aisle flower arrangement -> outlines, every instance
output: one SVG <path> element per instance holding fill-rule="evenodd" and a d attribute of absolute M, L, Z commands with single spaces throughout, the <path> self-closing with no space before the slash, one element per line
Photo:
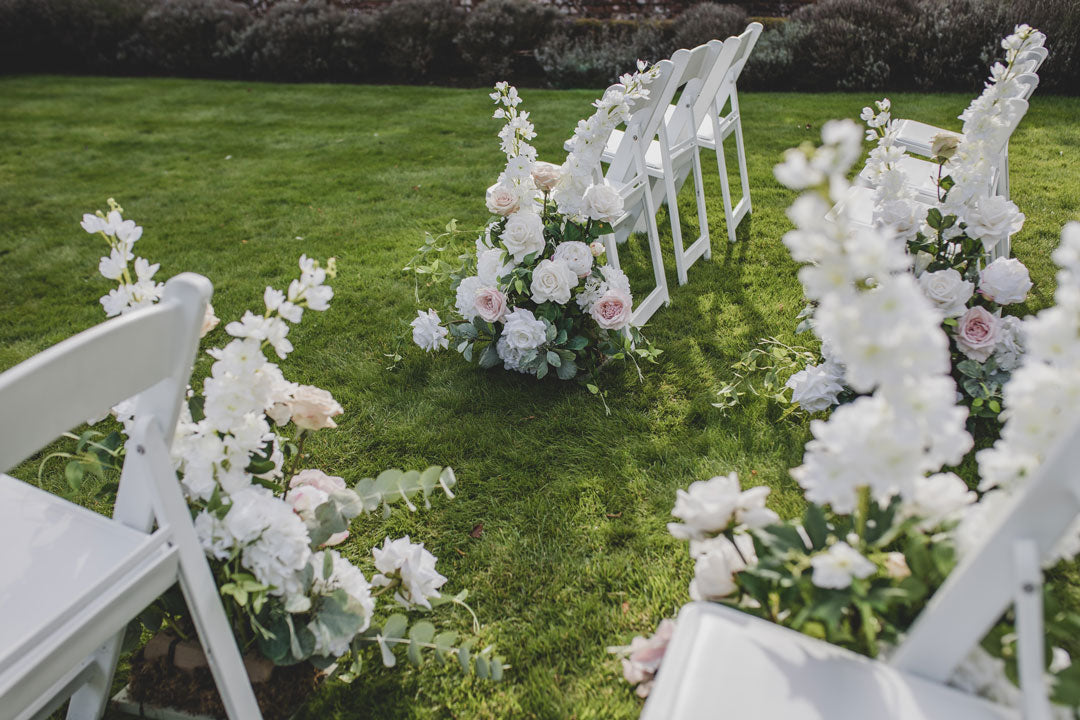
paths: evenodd
<path fill-rule="evenodd" d="M 536 135 L 517 89 L 501 81 L 490 95 L 497 106 L 493 117 L 506 121 L 498 136 L 507 162 L 496 183 L 486 190 L 486 204 L 493 217 L 476 240 L 474 249 L 461 255 L 462 265 L 450 269 L 438 254 L 447 248 L 430 235 L 406 270 L 436 281 L 452 281 L 454 319 L 445 324 L 435 309 L 420 311 L 411 323 L 414 343 L 431 353 L 452 346 L 466 359 L 488 369 L 501 363 L 504 369 L 543 378 L 551 372 L 564 381 L 582 376 L 595 392 L 596 371 L 609 359 L 653 359 L 658 354 L 631 323 L 633 296 L 626 274 L 604 261 L 606 250 L 602 238 L 611 234 L 611 223 L 623 213 L 623 202 L 617 190 L 594 178 L 604 144 L 612 129 L 629 118 L 632 105 L 648 96 L 648 85 L 657 73 L 640 61 L 637 72 L 624 76 L 595 103 L 595 113 L 579 123 L 569 143 L 571 150 L 562 166 L 538 161 L 536 149 L 529 143 Z"/>
<path fill-rule="evenodd" d="M 442 589 L 449 580 L 436 569 L 437 557 L 410 537 L 386 538 L 380 546 L 358 547 L 350 532 L 355 521 L 370 525 L 397 504 L 415 512 L 437 493 L 452 499 L 456 479 L 452 469 L 434 466 L 422 471 L 389 470 L 351 484 L 316 467 L 304 444 L 311 434 L 335 428 L 344 410 L 327 390 L 289 381 L 275 360 L 286 360 L 293 349 L 288 332 L 307 315 L 328 310 L 334 292 L 327 282 L 337 275 L 334 258 L 323 264 L 301 255 L 298 274 L 284 290 L 267 286 L 260 309 L 224 326 L 227 341 L 205 350 L 214 361 L 201 387 L 191 388 L 172 443 L 173 461 L 241 649 L 256 650 L 278 666 L 308 662 L 344 681 L 358 676 L 364 655 L 376 651 L 387 666 L 396 664 L 395 647 L 407 648 L 406 658 L 419 664 L 423 654 L 453 659 L 465 669 L 499 680 L 504 666 L 489 647 L 474 655 L 453 631 L 438 633 L 430 621 L 405 616 L 424 614 L 441 605 L 464 605 L 466 591 L 446 596 Z M 110 211 L 84 215 L 82 228 L 107 240 L 110 253 L 99 261 L 100 274 L 119 284 L 100 299 L 107 316 L 120 315 L 157 302 L 164 286 L 153 279 L 160 267 L 133 253 L 143 229 L 122 216 L 122 208 L 110 199 Z M 67 479 L 77 486 L 88 472 L 100 474 L 118 468 L 133 409 L 128 401 L 112 409 L 124 429 L 107 435 L 91 430 L 83 434 L 66 467 Z M 166 596 L 141 618 L 153 632 L 163 628 L 183 639 L 194 630 L 182 599 Z M 210 306 L 203 324 L 203 336 L 213 331 L 219 322 Z M 362 569 L 346 556 L 363 557 Z"/>
<path fill-rule="evenodd" d="M 1000 257 L 988 263 L 988 254 L 1022 228 L 1025 217 L 1015 204 L 991 191 L 991 171 L 995 155 L 1024 109 L 1011 101 L 1024 91 L 1016 76 L 1030 70 L 1021 60 L 1022 53 L 1044 44 L 1044 34 L 1022 25 L 1002 41 L 1005 60 L 994 65 L 984 90 L 961 115 L 963 136 L 943 133 L 933 139 L 933 161 L 938 167 L 936 200 L 931 202 L 913 192 L 901 164 L 907 153 L 897 142 L 898 126 L 892 118 L 892 105 L 887 97 L 862 110 L 867 139 L 875 143 L 866 164 L 873 191 L 873 223 L 894 228 L 913 260 L 910 268 L 924 294 L 943 315 L 942 324 L 950 340 L 952 374 L 972 418 L 985 418 L 992 436 L 1000 430 L 1002 389 L 1025 352 L 1020 318 L 1002 311 L 1025 301 L 1032 286 L 1027 268 L 1017 259 Z M 822 359 L 805 364 L 789 362 L 801 348 L 774 353 L 759 369 L 775 372 L 763 381 L 774 385 L 771 396 L 807 413 L 817 413 L 853 399 L 858 393 L 843 382 L 843 371 L 827 342 L 821 347 Z M 799 331 L 811 328 L 816 308 L 812 302 L 800 315 Z M 730 386 L 720 405 L 735 405 L 735 386 Z M 755 358 L 748 356 L 734 369 L 741 381 L 746 364 Z M 779 383 L 775 373 L 785 371 Z"/>
<path fill-rule="evenodd" d="M 850 221 L 866 207 L 844 206 L 830 215 L 831 204 L 848 193 L 846 174 L 859 155 L 862 132 L 852 121 L 831 121 L 822 128 L 822 147 L 790 149 L 775 174 L 789 187 L 803 192 L 788 211 L 796 227 L 784 236 L 807 297 L 816 304 L 813 332 L 830 351 L 839 383 L 858 394 L 823 420 L 813 420 L 802 464 L 790 471 L 808 501 L 802 517 L 784 521 L 765 507 L 768 488 L 743 490 L 736 474 L 696 482 L 677 493 L 670 533 L 688 543 L 695 570 L 688 591 L 693 600 L 718 602 L 870 656 L 887 654 L 961 557 L 983 539 L 1009 498 L 1044 460 L 1050 447 L 1080 416 L 1080 223 L 1066 225 L 1054 261 L 1060 266 L 1056 305 L 1020 322 L 1026 345 L 1002 393 L 1004 427 L 994 447 L 977 452 L 979 479 L 977 491 L 946 468 L 957 465 L 974 445 L 965 426 L 969 410 L 958 402 L 951 359 L 954 327 L 942 323 L 948 314 L 912 273 L 913 258 L 904 245 L 905 230 L 885 223 L 866 228 Z M 958 687 L 1019 709 L 1021 693 L 1015 684 L 1016 632 L 1009 615 L 1003 617 L 951 680 Z M 1054 573 L 1049 573 L 1046 616 L 1049 686 L 1057 717 L 1071 718 L 1080 698 L 1080 668 L 1061 646 L 1074 637 L 1080 617 L 1054 603 Z M 673 629 L 666 619 L 652 638 L 636 637 L 630 646 L 612 649 L 622 656 L 624 677 L 646 695 Z M 1080 526 L 1077 522 L 1057 548 L 1057 558 L 1071 561 L 1080 549 Z"/>

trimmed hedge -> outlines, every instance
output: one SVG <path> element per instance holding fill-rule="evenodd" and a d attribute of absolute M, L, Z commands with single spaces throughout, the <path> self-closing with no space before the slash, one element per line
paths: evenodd
<path fill-rule="evenodd" d="M 531 0 L 485 0 L 468 14 L 452 0 L 396 0 L 375 11 L 352 8 L 349 0 L 0 0 L 0 73 L 148 74 L 292 81 L 396 82 L 483 85 L 500 78 L 524 85 L 601 88 L 632 68 L 636 59 L 658 60 L 681 48 L 738 32 L 748 20 L 740 6 L 702 2 L 672 20 L 570 20 Z M 1018 22 L 1027 22 L 1048 34 L 1049 58 L 1041 70 L 1041 92 L 1077 93 L 1080 89 L 1080 3 L 1075 0 L 819 0 L 796 10 L 788 19 L 770 19 L 744 72 L 742 85 L 749 89 L 792 90 L 979 90 L 993 58 L 1001 56 L 997 41 Z"/>

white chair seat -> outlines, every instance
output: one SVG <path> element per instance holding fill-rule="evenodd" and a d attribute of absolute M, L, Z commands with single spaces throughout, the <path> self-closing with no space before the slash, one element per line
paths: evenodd
<path fill-rule="evenodd" d="M 714 720 L 720 718 L 764 720 L 915 720 L 1020 719 L 1014 712 L 950 688 L 899 671 L 884 664 L 727 607 L 705 603 L 691 603 L 680 612 L 677 629 L 644 710 L 642 720 Z"/>
<path fill-rule="evenodd" d="M 910 152 L 927 157 L 931 156 L 932 137 L 942 132 L 952 132 L 926 123 L 908 119 L 897 120 L 898 143 Z M 963 139 L 963 133 L 953 133 L 959 137 Z"/>

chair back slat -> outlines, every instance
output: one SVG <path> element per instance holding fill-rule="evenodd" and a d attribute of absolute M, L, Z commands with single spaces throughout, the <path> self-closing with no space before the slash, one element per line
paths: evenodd
<path fill-rule="evenodd" d="M 965 557 L 933 596 L 889 663 L 900 669 L 939 682 L 946 682 L 960 663 L 1006 610 L 1015 596 L 1016 584 L 1011 560 L 1017 541 L 1034 541 L 1041 560 L 1050 558 L 1054 548 L 1080 512 L 1080 422 L 1076 422 L 1058 441 L 1031 480 L 1013 497 L 980 546 Z"/>
<path fill-rule="evenodd" d="M 636 146 L 643 156 L 649 144 L 655 137 L 666 110 L 678 88 L 672 81 L 672 77 L 680 74 L 683 66 L 688 59 L 688 51 L 677 51 L 670 60 L 663 60 L 657 63 L 658 75 L 648 86 L 649 97 L 632 110 L 630 118 L 605 176 L 620 183 L 627 181 L 636 174 L 634 159 Z"/>
<path fill-rule="evenodd" d="M 64 432 L 102 414 L 117 403 L 139 394 L 135 412 L 154 412 L 171 434 L 194 354 L 194 347 L 185 347 L 188 338 L 197 334 L 211 289 L 209 280 L 186 272 L 169 280 L 162 299 L 157 305 L 104 322 L 62 342 L 0 374 L 0 471 L 12 467 Z"/>
<path fill-rule="evenodd" d="M 736 92 L 737 82 L 760 36 L 763 27 L 761 23 L 753 22 L 736 38 L 730 39 L 725 42 L 730 43 L 737 39 L 735 54 L 726 75 L 721 81 L 715 97 L 715 110 L 718 112 L 722 111 L 729 98 Z"/>
<path fill-rule="evenodd" d="M 713 88 L 717 83 L 712 79 L 717 73 L 719 56 L 724 54 L 725 44 L 719 40 L 714 40 L 689 51 L 688 60 L 680 76 L 672 81 L 681 94 L 671 113 L 665 112 L 664 129 L 669 146 L 673 146 L 693 138 L 696 128 L 692 121 L 691 112 L 696 112 L 693 116 L 699 123 L 709 102 L 701 102 L 706 87 Z M 732 47 L 727 55 L 732 54 L 736 48 Z"/>

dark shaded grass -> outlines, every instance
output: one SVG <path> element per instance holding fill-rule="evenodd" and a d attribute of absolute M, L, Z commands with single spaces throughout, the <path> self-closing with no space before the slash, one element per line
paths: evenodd
<path fill-rule="evenodd" d="M 635 716 L 639 707 L 605 648 L 645 632 L 684 603 L 692 568 L 685 551 L 664 529 L 677 487 L 736 469 L 746 485 L 769 484 L 772 506 L 786 516 L 799 512 L 802 499 L 785 470 L 799 462 L 806 424 L 781 421 L 778 409 L 756 399 L 723 417 L 710 405 L 733 363 L 762 335 L 795 341 L 791 328 L 802 303 L 794 266 L 778 239 L 789 226 L 783 211 L 795 196 L 772 180 L 771 168 L 784 149 L 818 137 L 821 124 L 832 117 L 855 117 L 870 97 L 851 95 L 746 94 L 742 100 L 754 211 L 728 245 L 713 155 L 703 157 L 715 257 L 690 269 L 690 285 L 677 288 L 669 251 L 667 262 L 673 305 L 657 314 L 646 332 L 666 352 L 640 383 L 632 366 L 612 365 L 602 375 L 611 411 L 576 385 L 480 370 L 455 356 L 427 357 L 403 339 L 416 306 L 413 280 L 400 272 L 427 231 L 437 232 L 454 216 L 468 229 L 484 223 L 483 193 L 502 163 L 490 103 L 484 92 L 412 87 L 290 86 L 208 81 L 25 77 L 0 79 L 0 210 L 0 270 L 0 368 L 6 368 L 103 318 L 97 299 L 109 286 L 95 271 L 103 244 L 78 228 L 78 218 L 114 195 L 146 230 L 136 250 L 161 265 L 163 278 L 187 269 L 212 278 L 218 315 L 227 321 L 260 304 L 263 287 L 287 285 L 300 254 L 340 258 L 334 304 L 326 314 L 309 313 L 290 335 L 298 349 L 284 365 L 290 378 L 330 389 L 347 410 L 338 430 L 319 433 L 311 444 L 322 469 L 353 481 L 391 466 L 453 465 L 460 479 L 458 500 L 363 528 L 346 546 L 353 557 L 387 532 L 425 541 L 455 590 L 468 587 L 487 642 L 494 642 L 513 667 L 503 685 L 491 685 L 436 668 L 384 670 L 373 666 L 355 685 L 326 687 L 300 716 L 304 718 L 606 718 Z M 1030 267 L 1038 290 L 1027 308 L 1034 312 L 1052 297 L 1051 251 L 1066 220 L 1078 217 L 1079 100 L 1037 97 L 1013 144 L 1013 196 L 1029 218 L 1014 251 Z M 537 125 L 540 158 L 557 161 L 577 119 L 588 113 L 596 91 L 528 91 L 522 93 Z M 894 95 L 894 107 L 908 115 L 952 127 L 968 98 L 958 95 Z M 624 250 L 624 264 L 642 288 L 652 280 L 642 237 Z M 687 238 L 697 235 L 691 194 L 680 203 Z M 92 482 L 75 499 L 102 511 Z M 391 371 L 385 354 L 401 349 L 406 359 Z M 63 490 L 56 466 L 45 477 L 50 490 Z M 439 296 L 421 287 L 422 306 L 438 306 Z M 666 210 L 658 218 L 665 247 L 670 241 Z M 28 461 L 16 474 L 32 479 L 38 464 Z M 457 612 L 448 624 L 465 630 L 468 617 Z M 468 535 L 478 522 L 484 525 L 479 540 Z"/>

